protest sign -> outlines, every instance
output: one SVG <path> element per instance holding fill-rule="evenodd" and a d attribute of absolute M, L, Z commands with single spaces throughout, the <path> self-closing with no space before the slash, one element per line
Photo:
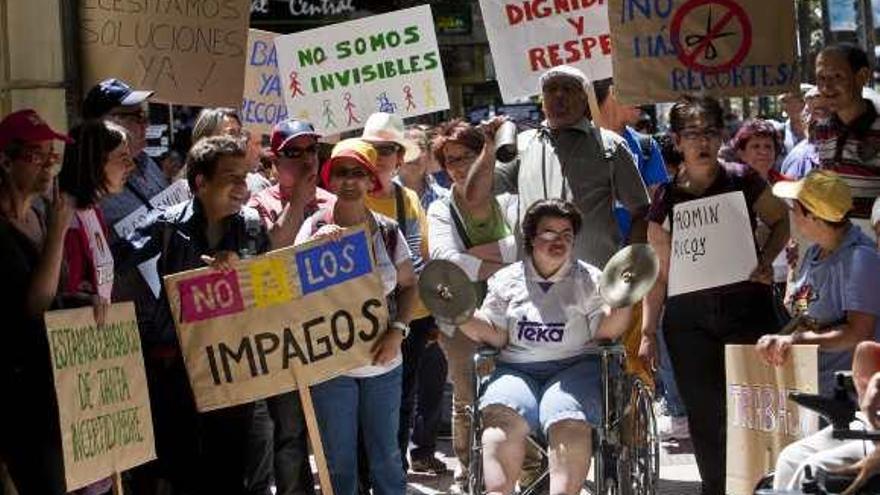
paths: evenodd
<path fill-rule="evenodd" d="M 508 103 L 537 94 L 539 77 L 546 70 L 552 67 L 565 64 L 580 68 L 592 81 L 612 77 L 611 35 L 609 27 L 607 2 L 599 0 L 543 1 L 493 0 L 480 0 L 481 10 L 503 100 Z"/>
<path fill-rule="evenodd" d="M 96 325 L 92 307 L 47 312 L 45 317 L 58 405 L 66 484 L 67 490 L 71 491 L 154 459 L 155 453 L 150 405 L 134 305 L 129 302 L 110 306 L 103 328 Z"/>
<path fill-rule="evenodd" d="M 166 208 L 184 202 L 191 198 L 191 194 L 188 183 L 185 179 L 179 179 L 149 200 L 150 204 L 152 208 L 143 205 L 113 225 L 114 230 L 119 237 L 125 239 L 149 214 L 151 210 Z"/>
<path fill-rule="evenodd" d="M 737 191 L 676 204 L 673 210 L 668 295 L 673 296 L 694 291 L 717 287 L 747 280 L 757 266 L 757 258 L 753 241 L 754 237 L 743 193 Z"/>
<path fill-rule="evenodd" d="M 794 1 L 788 0 L 768 2 L 764 0 L 609 0 L 609 14 L 614 50 L 612 54 L 616 97 L 624 102 L 636 104 L 674 101 L 683 93 L 695 93 L 714 96 L 739 96 L 777 94 L 798 88 L 797 63 L 795 45 Z"/>
<path fill-rule="evenodd" d="M 818 416 L 788 399 L 789 392 L 818 393 L 818 345 L 795 345 L 785 365 L 776 367 L 765 364 L 760 360 L 753 345 L 726 345 L 725 350 L 727 421 L 727 469 L 726 492 L 732 495 L 751 495 L 760 477 L 774 469 L 777 457 L 785 446 L 818 430 Z"/>
<path fill-rule="evenodd" d="M 322 134 L 335 134 L 363 127 L 370 114 L 378 111 L 398 114 L 402 118 L 446 110 L 449 104 L 430 7 L 420 6 L 275 38 L 279 72 L 289 116 L 311 122 Z"/>
<path fill-rule="evenodd" d="M 278 74 L 278 65 L 274 40 L 278 35 L 272 32 L 250 29 L 248 37 L 248 56 L 245 75 L 245 88 L 241 111 L 241 116 L 245 127 L 258 134 L 271 135 L 272 128 L 277 123 L 287 118 L 287 108 L 282 98 L 281 81 Z"/>
<path fill-rule="evenodd" d="M 164 280 L 198 410 L 205 411 L 258 400 L 295 389 L 299 385 L 317 384 L 372 361 L 370 349 L 387 327 L 388 315 L 380 278 L 373 271 L 371 244 L 364 228 L 351 230 L 338 242 L 315 242 L 276 251 L 238 263 L 233 271 L 225 273 L 209 269 L 201 269 L 168 276 Z M 294 365 L 301 383 L 294 379 Z"/>
<path fill-rule="evenodd" d="M 249 0 L 219 0 L 176 2 L 163 2 L 83 0 L 80 5 L 80 35 L 84 87 L 88 88 L 106 78 L 119 78 L 139 89 L 156 90 L 152 101 L 203 106 L 239 106 L 243 92 L 250 4 Z"/>

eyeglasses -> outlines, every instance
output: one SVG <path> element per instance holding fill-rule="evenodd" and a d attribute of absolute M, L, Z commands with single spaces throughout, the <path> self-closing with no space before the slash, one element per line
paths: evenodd
<path fill-rule="evenodd" d="M 342 168 L 336 167 L 331 170 L 332 177 L 342 179 L 348 178 L 357 179 L 362 179 L 370 176 L 369 172 L 361 168 Z"/>
<path fill-rule="evenodd" d="M 303 148 L 295 147 L 288 147 L 283 149 L 278 152 L 282 157 L 290 159 L 294 159 L 299 158 L 306 154 L 313 155 L 317 153 L 317 145 L 313 144 Z"/>
<path fill-rule="evenodd" d="M 387 144 L 375 144 L 373 145 L 377 152 L 381 156 L 388 156 L 393 155 L 398 153 L 401 148 L 399 144 L 393 143 Z"/>
<path fill-rule="evenodd" d="M 574 239 L 574 234 L 571 230 L 566 230 L 561 232 L 550 230 L 546 230 L 541 232 L 536 235 L 536 239 L 538 239 L 547 242 L 554 242 L 561 239 L 567 243 L 572 243 Z"/>
<path fill-rule="evenodd" d="M 127 121 L 138 124 L 142 124 L 147 122 L 147 118 L 146 113 L 142 110 L 134 112 L 126 112 L 122 111 L 118 112 L 112 112 L 108 115 L 112 118 L 119 120 Z"/>
<path fill-rule="evenodd" d="M 720 138 L 721 135 L 719 130 L 714 128 L 704 128 L 702 129 L 687 129 L 680 132 L 680 137 L 685 140 L 691 141 L 695 141 L 703 138 L 710 141 Z"/>
<path fill-rule="evenodd" d="M 468 153 L 458 157 L 452 156 L 446 156 L 445 161 L 445 165 L 448 167 L 457 168 L 464 165 L 470 165 L 476 159 L 477 155 L 474 153 Z"/>

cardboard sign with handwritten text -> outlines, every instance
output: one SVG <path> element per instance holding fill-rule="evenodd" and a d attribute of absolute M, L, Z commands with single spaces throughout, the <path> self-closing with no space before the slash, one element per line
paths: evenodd
<path fill-rule="evenodd" d="M 637 104 L 674 101 L 682 94 L 689 93 L 710 95 L 715 97 L 779 94 L 795 88 L 798 81 L 796 52 L 794 0 L 675 0 L 653 1 L 631 0 L 608 0 L 608 11 L 612 35 L 615 94 L 620 101 Z"/>
<path fill-rule="evenodd" d="M 283 249 L 242 261 L 228 274 L 207 268 L 166 276 L 164 281 L 198 410 L 206 411 L 262 399 L 298 388 L 292 367 L 297 366 L 297 374 L 307 386 L 318 383 L 372 362 L 371 348 L 387 328 L 388 314 L 380 279 L 373 269 L 372 246 L 365 229 L 350 230 L 339 242 L 321 241 Z"/>
<path fill-rule="evenodd" d="M 239 106 L 244 86 L 244 67 L 246 56 L 250 0 L 235 0 L 155 2 L 133 2 L 82 0 L 79 11 L 83 82 L 86 89 L 107 78 L 122 79 L 135 88 L 156 91 L 151 101 L 202 106 Z"/>
<path fill-rule="evenodd" d="M 150 405 L 136 316 L 133 303 L 112 304 L 103 327 L 97 327 L 92 307 L 47 312 L 45 318 L 58 404 L 66 486 L 69 492 L 154 459 L 155 451 Z"/>
<path fill-rule="evenodd" d="M 818 430 L 818 415 L 797 405 L 787 397 L 789 393 L 795 391 L 814 394 L 818 392 L 818 345 L 795 345 L 785 365 L 776 367 L 765 364 L 760 360 L 753 345 L 726 345 L 725 349 L 727 422 L 727 469 L 726 492 L 732 495 L 751 495 L 762 476 L 774 469 L 777 457 L 785 446 Z"/>
<path fill-rule="evenodd" d="M 274 40 L 278 35 L 272 32 L 250 29 L 248 39 L 248 54 L 245 77 L 245 89 L 240 113 L 245 127 L 258 134 L 271 135 L 272 129 L 275 124 L 287 118 L 288 111 L 282 97 L 282 87 L 278 72 L 278 64 Z"/>

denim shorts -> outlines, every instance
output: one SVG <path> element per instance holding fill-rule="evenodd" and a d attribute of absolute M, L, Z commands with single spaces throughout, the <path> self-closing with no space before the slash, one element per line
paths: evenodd
<path fill-rule="evenodd" d="M 601 370 L 598 356 L 588 355 L 563 360 L 529 363 L 498 363 L 479 402 L 480 411 L 490 405 L 500 405 L 508 407 L 525 419 L 533 432 L 538 431 L 546 435 L 550 426 L 559 421 L 568 419 L 584 421 L 594 426 L 600 423 L 602 416 L 601 385 Z"/>

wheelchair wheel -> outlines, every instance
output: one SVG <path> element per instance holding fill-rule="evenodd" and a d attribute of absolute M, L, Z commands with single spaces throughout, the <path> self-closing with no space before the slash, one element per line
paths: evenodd
<path fill-rule="evenodd" d="M 482 447 L 479 433 L 482 429 L 481 419 L 480 414 L 470 410 L 470 415 L 471 419 L 470 444 L 467 484 L 467 493 L 470 495 L 481 495 L 484 493 L 483 484 L 483 478 Z M 474 409 L 472 406 L 468 409 Z"/>
<path fill-rule="evenodd" d="M 629 401 L 623 417 L 622 432 L 619 478 L 621 495 L 652 495 L 656 493 L 659 477 L 659 469 L 660 445 L 653 408 L 653 396 L 644 384 L 636 378 L 628 377 L 629 387 Z"/>

